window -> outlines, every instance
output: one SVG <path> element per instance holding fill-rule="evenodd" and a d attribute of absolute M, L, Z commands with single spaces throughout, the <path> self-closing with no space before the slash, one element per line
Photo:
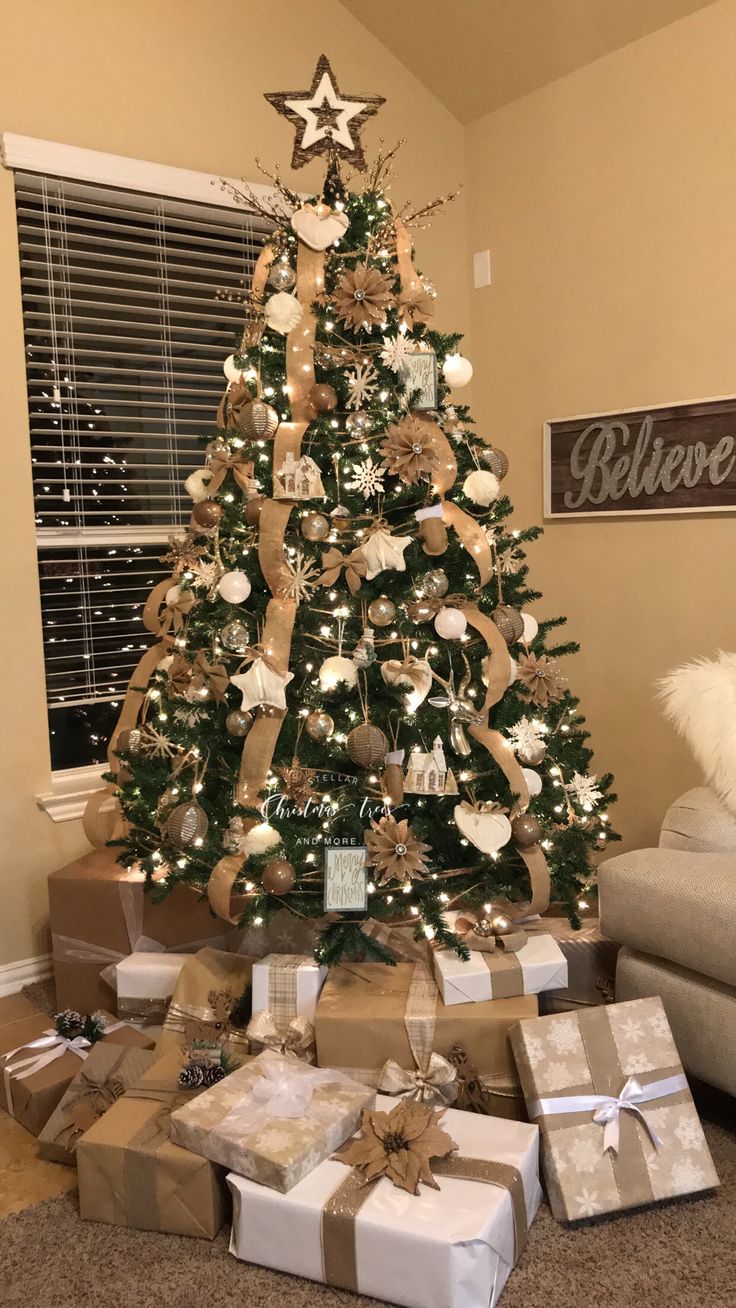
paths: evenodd
<path fill-rule="evenodd" d="M 223 387 L 222 362 L 238 341 L 242 327 L 241 292 L 250 275 L 268 229 L 262 219 L 216 201 L 200 203 L 17 170 L 15 177 L 37 536 L 52 763 L 55 772 L 102 762 L 127 681 L 150 637 L 141 622 L 141 607 L 152 585 L 167 573 L 160 560 L 168 535 L 187 521 L 191 503 L 182 482 L 202 461 L 201 437 L 214 434 L 216 409 Z"/>

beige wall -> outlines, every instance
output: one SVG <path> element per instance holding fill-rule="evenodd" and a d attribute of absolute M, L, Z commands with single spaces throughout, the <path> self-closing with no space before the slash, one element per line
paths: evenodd
<path fill-rule="evenodd" d="M 243 0 L 127 0 L 123 6 L 110 0 L 10 0 L 4 5 L 0 129 L 212 173 L 255 177 L 254 155 L 269 164 L 290 159 L 291 129 L 262 98 L 263 91 L 303 87 L 323 49 L 330 55 L 337 77 L 348 92 L 374 91 L 388 96 L 388 104 L 364 132 L 367 145 L 408 137 L 400 159 L 396 198 L 426 199 L 451 188 L 464 175 L 463 131 L 452 115 L 334 0 L 311 0 L 311 4 L 273 0 L 267 5 Z M 0 422 L 5 462 L 5 500 L 0 522 L 5 635 L 3 676 L 0 680 L 0 903 L 0 964 L 46 950 L 46 874 L 87 847 L 78 822 L 55 824 L 36 808 L 34 796 L 50 786 L 30 472 L 23 349 L 11 176 L 0 171 L 0 357 Z M 439 324 L 462 330 L 469 319 L 463 201 L 417 240 L 423 266 L 435 278 L 440 295 Z M 319 182 L 320 171 L 312 166 L 294 178 L 301 190 Z"/>
<path fill-rule="evenodd" d="M 507 484 L 521 522 L 542 521 L 541 430 L 543 419 L 736 393 L 736 104 L 733 55 L 736 44 L 736 2 L 726 0 L 645 38 L 469 126 L 467 137 L 469 228 L 472 250 L 491 249 L 494 285 L 473 295 L 472 335 L 476 362 L 475 409 L 512 460 Z M 543 614 L 567 613 L 569 635 L 581 641 L 582 653 L 568 665 L 592 731 L 597 769 L 615 771 L 620 799 L 614 818 L 627 846 L 654 843 L 662 811 L 676 794 L 699 779 L 697 769 L 662 719 L 653 699 L 652 681 L 681 660 L 736 645 L 733 516 L 552 523 L 531 553 L 532 579 L 544 593 Z"/>

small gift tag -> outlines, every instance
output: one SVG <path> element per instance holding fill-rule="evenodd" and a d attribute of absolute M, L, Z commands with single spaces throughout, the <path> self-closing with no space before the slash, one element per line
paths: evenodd
<path fill-rule="evenodd" d="M 324 896 L 324 912 L 364 912 L 367 908 L 367 884 L 366 849 L 362 846 L 342 846 L 336 845 L 325 848 Z"/>

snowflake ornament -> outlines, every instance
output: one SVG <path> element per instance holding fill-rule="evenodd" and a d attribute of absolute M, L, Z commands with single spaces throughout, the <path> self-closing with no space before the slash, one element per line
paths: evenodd
<path fill-rule="evenodd" d="M 593 807 L 603 799 L 603 795 L 597 785 L 597 779 L 595 775 L 588 776 L 575 772 L 571 781 L 565 787 L 567 791 L 581 806 L 586 811 L 592 811 Z"/>
<path fill-rule="evenodd" d="M 301 550 L 297 550 L 294 560 L 285 557 L 281 569 L 281 580 L 278 586 L 278 595 L 282 598 L 286 598 L 298 603 L 309 598 L 316 587 L 316 578 L 320 571 L 313 561 L 305 559 Z"/>
<path fill-rule="evenodd" d="M 193 574 L 192 583 L 192 588 L 205 590 L 210 593 L 215 591 L 223 570 L 217 562 L 200 559 L 192 565 L 191 570 Z"/>
<path fill-rule="evenodd" d="M 205 711 L 195 704 L 186 708 L 182 707 L 175 710 L 173 715 L 174 720 L 188 727 L 193 727 L 197 725 Z"/>
<path fill-rule="evenodd" d="M 385 366 L 396 373 L 400 371 L 408 355 L 411 351 L 409 343 L 404 335 L 399 334 L 395 337 L 383 337 L 383 348 L 380 352 L 380 357 Z"/>
<path fill-rule="evenodd" d="M 544 741 L 541 732 L 541 723 L 537 720 L 531 720 L 524 716 L 507 729 L 509 737 L 515 752 L 529 755 L 533 755 L 535 751 L 544 746 Z"/>
<path fill-rule="evenodd" d="M 364 364 L 356 364 L 354 373 L 347 372 L 344 374 L 348 387 L 348 398 L 346 404 L 349 409 L 360 410 L 368 403 L 375 392 L 378 380 L 378 376 L 371 362 Z"/>
<path fill-rule="evenodd" d="M 384 492 L 384 484 L 383 480 L 384 470 L 380 465 L 374 464 L 373 460 L 369 457 L 361 463 L 352 465 L 353 473 L 353 480 L 346 485 L 348 489 L 358 491 L 367 499 L 372 496 Z"/>

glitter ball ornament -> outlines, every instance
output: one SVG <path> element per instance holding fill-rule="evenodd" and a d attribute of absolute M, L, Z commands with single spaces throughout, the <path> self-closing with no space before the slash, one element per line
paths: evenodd
<path fill-rule="evenodd" d="M 166 832 L 171 842 L 182 848 L 186 848 L 192 845 L 197 841 L 202 841 L 206 835 L 209 823 L 206 813 L 193 799 L 177 806 L 169 816 L 166 825 Z"/>
<path fill-rule="evenodd" d="M 305 722 L 305 729 L 308 736 L 316 742 L 326 742 L 333 734 L 335 726 L 334 721 L 330 714 L 320 709 L 314 709 L 308 715 Z"/>
<path fill-rule="evenodd" d="M 362 411 L 356 411 L 348 415 L 345 421 L 346 431 L 354 437 L 367 435 L 371 431 L 373 424 L 372 419 L 369 414 Z"/>
<path fill-rule="evenodd" d="M 233 709 L 227 715 L 225 721 L 225 726 L 229 735 L 236 737 L 245 737 L 248 733 L 253 723 L 253 716 L 247 711 L 239 709 Z"/>
<path fill-rule="evenodd" d="M 467 628 L 467 620 L 465 615 L 461 610 L 451 607 L 446 607 L 441 609 L 435 618 L 435 629 L 440 637 L 444 639 L 459 639 L 464 635 Z"/>
<path fill-rule="evenodd" d="M 292 889 L 296 881 L 296 872 L 291 863 L 284 859 L 276 859 L 267 864 L 263 871 L 261 880 L 264 891 L 269 894 L 280 895 L 287 893 Z"/>
<path fill-rule="evenodd" d="M 325 413 L 333 411 L 337 405 L 337 395 L 333 387 L 326 383 L 315 383 L 310 389 L 308 393 L 308 402 L 316 413 Z"/>
<path fill-rule="evenodd" d="M 385 627 L 394 621 L 397 612 L 395 604 L 386 596 L 380 596 L 369 604 L 367 612 L 370 621 L 377 627 Z"/>
<path fill-rule="evenodd" d="M 115 744 L 115 751 L 135 753 L 139 749 L 142 735 L 140 728 L 134 727 L 129 729 L 124 729 L 118 733 Z"/>
<path fill-rule="evenodd" d="M 503 451 L 495 447 L 483 447 L 478 452 L 479 461 L 494 474 L 499 481 L 502 481 L 508 473 L 509 466 L 509 462 L 507 457 Z"/>
<path fill-rule="evenodd" d="M 330 523 L 327 517 L 323 514 L 314 512 L 315 513 L 308 513 L 302 517 L 300 525 L 301 533 L 306 540 L 314 542 L 326 539 L 330 531 Z"/>
<path fill-rule="evenodd" d="M 221 505 L 216 501 L 209 499 L 205 499 L 193 505 L 192 512 L 192 517 L 194 521 L 200 528 L 208 530 L 218 525 L 223 516 L 224 511 Z"/>
<path fill-rule="evenodd" d="M 507 644 L 510 645 L 519 640 L 523 633 L 524 623 L 522 615 L 515 609 L 507 605 L 499 605 L 491 612 L 491 617 Z"/>
<path fill-rule="evenodd" d="M 250 440 L 263 439 L 271 439 L 275 434 L 280 422 L 278 414 L 273 407 L 261 399 L 254 399 L 244 406 L 239 419 L 240 429 L 245 437 Z"/>
<path fill-rule="evenodd" d="M 245 522 L 250 526 L 254 526 L 258 524 L 263 506 L 266 501 L 264 496 L 255 496 L 247 501 L 244 511 Z"/>
<path fill-rule="evenodd" d="M 269 284 L 278 292 L 287 291 L 291 290 L 296 281 L 296 275 L 295 271 L 289 263 L 280 261 L 273 263 L 270 269 L 268 279 Z"/>
<path fill-rule="evenodd" d="M 513 840 L 520 849 L 525 849 L 537 844 L 542 834 L 542 826 L 535 817 L 528 813 L 523 813 L 514 818 L 511 824 Z"/>
<path fill-rule="evenodd" d="M 230 603 L 237 604 L 244 602 L 249 596 L 251 592 L 251 583 L 246 574 L 239 570 L 234 570 L 223 574 L 218 583 L 217 589 L 222 598 Z"/>
<path fill-rule="evenodd" d="M 324 660 L 319 669 L 318 675 L 320 687 L 324 692 L 336 689 L 340 684 L 352 688 L 357 684 L 358 672 L 352 660 L 340 655 L 333 655 Z"/>
<path fill-rule="evenodd" d="M 364 769 L 370 769 L 380 767 L 385 759 L 389 747 L 387 738 L 381 729 L 370 723 L 364 723 L 353 729 L 348 735 L 346 742 L 346 749 L 349 759 Z"/>
<path fill-rule="evenodd" d="M 434 606 L 427 600 L 420 599 L 410 605 L 409 614 L 410 620 L 417 624 L 421 624 L 429 621 L 433 618 L 435 613 Z"/>
<path fill-rule="evenodd" d="M 445 573 L 441 568 L 427 573 L 419 579 L 419 587 L 423 594 L 429 598 L 435 599 L 442 598 L 447 592 L 449 588 L 449 582 Z"/>
<path fill-rule="evenodd" d="M 249 634 L 245 625 L 238 621 L 233 621 L 228 623 L 221 629 L 219 638 L 224 647 L 229 650 L 236 652 L 244 652 L 248 646 L 249 642 Z"/>
<path fill-rule="evenodd" d="M 541 741 L 538 746 L 525 748 L 518 751 L 517 756 L 520 763 L 531 766 L 537 766 L 543 762 L 546 756 L 547 750 L 546 745 Z"/>

